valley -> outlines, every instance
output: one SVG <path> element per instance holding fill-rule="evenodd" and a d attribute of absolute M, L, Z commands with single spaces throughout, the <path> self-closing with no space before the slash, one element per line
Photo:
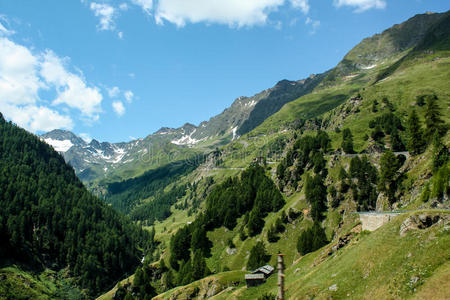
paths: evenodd
<path fill-rule="evenodd" d="M 296 81 L 281 80 L 275 86 L 250 97 L 239 97 L 222 113 L 196 125 L 187 123 L 178 129 L 165 127 L 145 137 L 121 143 L 86 141 L 68 130 L 55 130 L 36 136 L 0 117 L 0 188 L 1 195 L 0 238 L 8 243 L 1 245 L 0 299 L 172 299 L 276 299 L 278 289 L 276 270 L 262 285 L 247 287 L 244 275 L 266 264 L 276 267 L 277 253 L 284 254 L 286 299 L 446 299 L 450 297 L 450 215 L 449 148 L 450 16 L 448 12 L 420 14 L 360 42 L 331 70 Z M 380 218 L 368 219 L 367 214 L 377 214 Z"/>

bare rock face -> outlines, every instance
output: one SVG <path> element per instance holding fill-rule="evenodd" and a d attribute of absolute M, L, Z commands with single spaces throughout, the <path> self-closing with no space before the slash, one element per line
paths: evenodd
<path fill-rule="evenodd" d="M 389 204 L 389 200 L 387 196 L 383 193 L 379 193 L 376 203 L 376 211 L 378 212 L 385 211 L 389 210 L 390 206 Z"/>
<path fill-rule="evenodd" d="M 438 214 L 422 213 L 424 214 L 410 216 L 404 221 L 400 227 L 400 233 L 399 231 L 400 236 L 405 236 L 408 231 L 412 230 L 425 229 L 430 227 L 439 222 L 448 223 L 450 219 L 450 216 L 446 214 Z"/>

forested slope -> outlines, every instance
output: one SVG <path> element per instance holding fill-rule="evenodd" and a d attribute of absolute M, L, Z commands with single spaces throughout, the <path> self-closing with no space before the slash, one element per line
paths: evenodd
<path fill-rule="evenodd" d="M 152 246 L 150 235 L 146 233 L 92 195 L 86 190 L 70 166 L 66 165 L 63 158 L 49 146 L 35 136 L 5 120 L 0 113 L 0 241 L 0 259 L 3 267 L 15 263 L 38 272 L 46 268 L 57 270 L 68 268 L 70 277 L 74 277 L 80 286 L 87 289 L 88 294 L 95 295 L 104 290 L 125 274 L 133 271 L 139 263 L 143 251 Z"/>

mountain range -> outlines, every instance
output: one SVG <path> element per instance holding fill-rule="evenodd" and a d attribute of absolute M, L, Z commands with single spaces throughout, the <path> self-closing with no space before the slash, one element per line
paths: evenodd
<path fill-rule="evenodd" d="M 60 296 L 50 287 L 71 286 L 60 297 L 70 294 L 90 297 L 105 292 L 99 299 L 274 299 L 278 289 L 276 276 L 272 275 L 260 286 L 247 288 L 244 276 L 261 265 L 276 265 L 278 252 L 284 255 L 287 299 L 407 299 L 445 299 L 450 297 L 449 207 L 450 139 L 449 133 L 450 12 L 418 15 L 358 43 L 332 70 L 297 81 L 282 80 L 273 87 L 250 97 L 240 97 L 220 114 L 196 126 L 188 123 L 179 128 L 164 127 L 144 138 L 122 143 L 87 141 L 68 131 L 55 130 L 39 136 L 40 140 L 0 118 L 1 147 L 11 147 L 0 153 L 0 182 L 9 214 L 0 215 L 0 236 L 12 241 L 0 250 L 8 255 L 0 275 L 0 296 L 18 293 L 23 297 L 48 298 Z M 20 262 L 21 253 L 29 253 L 39 268 L 29 270 L 31 262 Z M 380 227 L 367 226 L 365 219 L 374 217 Z M 32 192 L 38 181 L 44 186 L 37 195 Z M 49 244 L 59 246 L 53 253 Z M 82 184 L 101 199 L 87 192 Z M 107 293 L 113 281 L 118 283 Z M 138 255 L 144 256 L 138 266 Z"/>
<path fill-rule="evenodd" d="M 191 153 L 208 152 L 218 146 L 223 145 L 250 131 L 280 109 L 284 104 L 310 92 L 320 81 L 323 75 L 312 75 L 305 80 L 293 81 L 283 80 L 279 82 L 272 88 L 263 91 L 251 97 L 240 97 L 233 102 L 231 106 L 218 115 L 207 121 L 202 122 L 197 126 L 187 123 L 179 128 L 173 128 L 163 127 L 147 137 L 127 142 L 116 143 L 100 142 L 94 139 L 88 143 L 70 131 L 56 130 L 40 135 L 42 139 L 63 155 L 66 161 L 73 166 L 78 176 L 84 181 L 89 181 L 115 175 L 119 172 L 118 178 L 124 179 L 141 174 L 130 171 L 137 168 L 145 170 L 184 158 Z"/>

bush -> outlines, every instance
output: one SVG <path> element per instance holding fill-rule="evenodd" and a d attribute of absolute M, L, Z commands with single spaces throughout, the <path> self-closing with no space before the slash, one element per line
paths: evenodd
<path fill-rule="evenodd" d="M 266 293 L 261 296 L 257 298 L 259 299 L 257 300 L 276 300 L 276 296 L 270 293 Z"/>

